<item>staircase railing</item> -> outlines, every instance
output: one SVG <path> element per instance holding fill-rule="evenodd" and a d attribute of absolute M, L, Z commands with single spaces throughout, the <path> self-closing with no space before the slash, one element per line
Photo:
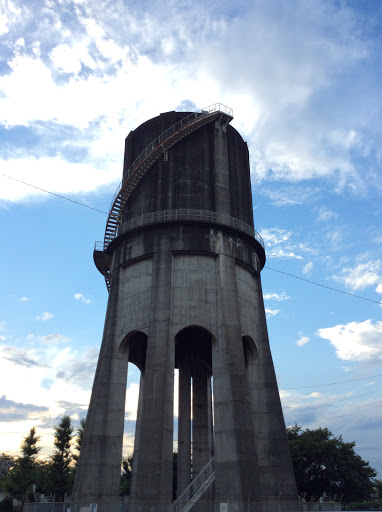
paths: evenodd
<path fill-rule="evenodd" d="M 116 236 L 121 220 L 122 213 L 127 201 L 139 182 L 149 169 L 159 158 L 163 154 L 167 151 L 182 139 L 197 129 L 219 117 L 226 120 L 226 125 L 233 119 L 232 109 L 220 103 L 216 103 L 199 111 L 186 116 L 166 130 L 150 143 L 134 161 L 125 173 L 124 178 L 120 184 L 113 198 L 109 212 L 105 230 L 103 251 L 105 251 L 107 247 Z M 110 272 L 106 269 L 103 273 L 108 290 L 110 287 Z"/>
<path fill-rule="evenodd" d="M 203 494 L 209 487 L 215 479 L 215 459 L 213 456 L 210 461 L 206 465 L 191 482 L 172 505 L 171 512 L 189 512 L 191 509 Z"/>

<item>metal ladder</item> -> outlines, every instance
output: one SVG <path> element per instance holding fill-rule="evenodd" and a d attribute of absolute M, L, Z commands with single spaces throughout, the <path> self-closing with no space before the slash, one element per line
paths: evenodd
<path fill-rule="evenodd" d="M 209 487 L 215 479 L 215 459 L 213 456 L 210 461 L 206 465 L 191 482 L 172 505 L 171 512 L 189 512 L 203 494 Z"/>

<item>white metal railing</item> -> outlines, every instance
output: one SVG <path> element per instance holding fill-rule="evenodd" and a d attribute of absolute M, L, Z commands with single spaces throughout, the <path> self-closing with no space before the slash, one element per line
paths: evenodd
<path fill-rule="evenodd" d="M 220 112 L 232 118 L 233 116 L 233 109 L 221 103 L 215 103 L 196 112 L 194 112 L 183 118 L 163 132 L 146 147 L 133 162 L 125 173 L 124 178 L 119 185 L 115 193 L 111 204 L 113 205 L 121 190 L 124 182 L 128 179 L 130 175 L 148 155 L 150 153 L 157 147 L 161 145 L 166 139 L 184 126 L 190 123 L 194 119 L 200 116 L 208 115 L 216 112 Z M 110 207 L 109 215 L 112 214 Z"/>
<path fill-rule="evenodd" d="M 222 213 L 202 210 L 184 209 L 175 209 L 173 210 L 165 210 L 148 213 L 131 219 L 119 226 L 118 231 L 118 236 L 138 227 L 144 226 L 150 224 L 176 220 L 193 220 L 205 222 L 211 222 L 224 225 L 229 226 L 244 232 L 257 240 L 264 249 L 264 243 L 262 238 L 258 232 L 253 227 L 241 220 Z"/>
<path fill-rule="evenodd" d="M 206 465 L 191 482 L 172 505 L 171 512 L 188 512 L 194 505 L 215 479 L 215 459 L 213 456 L 210 461 Z"/>

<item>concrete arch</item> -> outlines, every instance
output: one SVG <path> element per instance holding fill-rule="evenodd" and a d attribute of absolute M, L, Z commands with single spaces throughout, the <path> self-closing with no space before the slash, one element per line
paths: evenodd
<path fill-rule="evenodd" d="M 178 450 L 177 473 L 177 494 L 179 495 L 191 481 L 191 477 L 196 475 L 206 464 L 214 453 L 213 438 L 212 388 L 211 384 L 212 368 L 212 344 L 214 338 L 208 329 L 197 325 L 191 325 L 179 330 L 175 337 L 175 365 L 179 371 L 179 399 L 178 422 Z M 205 499 L 212 497 L 208 495 Z"/>
<path fill-rule="evenodd" d="M 242 340 L 244 353 L 245 362 L 247 369 L 248 370 L 249 365 L 258 364 L 259 362 L 259 355 L 256 343 L 255 342 L 250 336 L 242 336 Z"/>
<path fill-rule="evenodd" d="M 118 351 L 118 357 L 127 357 L 129 362 L 135 364 L 142 373 L 144 372 L 146 359 L 147 345 L 147 341 L 148 337 L 146 333 L 142 331 L 134 330 L 125 336 L 119 346 Z"/>
<path fill-rule="evenodd" d="M 180 361 L 186 359 L 192 368 L 192 374 L 194 374 L 198 365 L 201 365 L 208 369 L 208 373 L 212 375 L 212 347 L 215 341 L 215 338 L 208 329 L 198 325 L 191 325 L 183 328 L 175 335 L 175 367 L 179 368 Z"/>

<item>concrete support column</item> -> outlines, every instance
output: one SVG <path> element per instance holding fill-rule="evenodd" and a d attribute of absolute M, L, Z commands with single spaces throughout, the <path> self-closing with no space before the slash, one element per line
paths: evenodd
<path fill-rule="evenodd" d="M 131 487 L 136 485 L 136 480 L 137 462 L 136 462 L 139 458 L 140 435 L 142 416 L 143 389 L 144 375 L 141 371 L 138 402 L 137 415 L 135 431 L 134 445 L 133 460 L 131 480 Z"/>
<path fill-rule="evenodd" d="M 193 479 L 209 461 L 211 448 L 210 445 L 211 438 L 210 433 L 210 425 L 209 418 L 210 414 L 209 403 L 209 388 L 207 384 L 207 370 L 199 364 L 194 366 L 193 375 L 193 414 L 192 431 L 193 435 L 192 450 L 193 472 Z"/>
<path fill-rule="evenodd" d="M 259 482 L 260 495 L 258 500 L 272 502 L 281 501 L 282 503 L 295 502 L 297 495 L 293 469 L 278 388 L 272 357 L 269 344 L 260 275 L 254 275 L 253 280 L 253 287 L 255 298 L 255 329 L 254 336 L 256 343 L 253 349 L 257 353 L 257 357 L 250 359 L 248 366 L 248 379 L 255 437 L 258 448 Z"/>
<path fill-rule="evenodd" d="M 189 360 L 186 354 L 182 354 L 179 358 L 179 398 L 178 421 L 178 447 L 177 470 L 177 496 L 180 495 L 190 482 L 191 478 L 191 368 Z"/>
<path fill-rule="evenodd" d="M 85 432 L 81 449 L 81 456 L 78 463 L 72 496 L 73 508 L 87 506 L 91 503 L 109 501 L 109 506 L 100 503 L 99 510 L 113 510 L 114 505 L 118 510 L 121 458 L 124 426 L 125 404 L 128 360 L 129 354 L 127 345 L 122 351 L 119 345 L 121 341 L 115 331 L 115 304 L 118 291 L 118 283 L 115 283 L 115 293 L 109 297 L 108 314 L 91 397 L 86 423 Z"/>
<path fill-rule="evenodd" d="M 171 268 L 172 256 L 171 252 L 165 249 L 166 243 L 165 237 L 158 237 L 155 241 L 155 251 L 153 257 L 150 320 L 148 333 L 145 372 L 142 393 L 142 408 L 136 465 L 136 475 L 134 484 L 131 489 L 130 500 L 130 512 L 168 512 L 172 499 L 173 463 L 173 396 L 174 374 L 174 341 L 170 335 L 171 301 Z"/>
<path fill-rule="evenodd" d="M 209 456 L 209 460 L 214 454 L 214 442 L 213 419 L 213 414 L 212 391 L 211 376 L 209 373 L 207 376 L 207 389 L 208 411 L 208 434 Z"/>
<path fill-rule="evenodd" d="M 219 278 L 218 302 L 217 313 L 218 335 L 217 341 L 213 345 L 212 359 L 214 382 L 214 419 L 216 478 L 215 498 L 216 502 L 237 502 L 237 511 L 246 510 L 244 505 L 248 500 L 253 501 L 258 491 L 257 484 L 257 459 L 252 421 L 248 387 L 242 341 L 235 261 L 233 257 L 219 254 L 217 271 Z"/>

